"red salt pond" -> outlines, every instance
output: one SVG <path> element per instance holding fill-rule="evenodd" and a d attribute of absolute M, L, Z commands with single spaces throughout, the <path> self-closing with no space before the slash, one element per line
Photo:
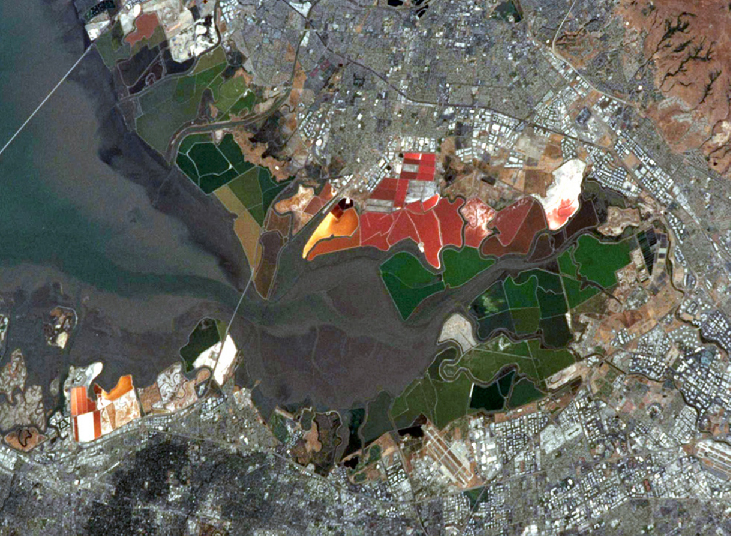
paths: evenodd
<path fill-rule="evenodd" d="M 497 212 L 478 198 L 471 198 L 460 210 L 461 214 L 467 222 L 464 233 L 465 246 L 478 248 L 482 242 L 490 233 L 487 226 Z"/>
<path fill-rule="evenodd" d="M 491 222 L 490 227 L 499 230 L 500 234 L 488 238 L 482 243 L 481 250 L 485 256 L 493 255 L 499 257 L 508 253 L 514 253 L 527 254 L 536 234 L 543 230 L 547 229 L 547 222 L 541 203 L 531 197 L 520 200 L 499 212 Z"/>
<path fill-rule="evenodd" d="M 135 18 L 135 30 L 131 32 L 125 37 L 125 41 L 131 46 L 133 46 L 138 42 L 144 39 L 149 39 L 153 34 L 155 29 L 159 24 L 159 23 L 156 13 L 144 13 Z"/>

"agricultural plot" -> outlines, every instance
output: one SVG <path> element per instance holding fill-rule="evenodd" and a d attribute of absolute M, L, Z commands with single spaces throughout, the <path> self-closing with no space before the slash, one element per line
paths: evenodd
<path fill-rule="evenodd" d="M 412 383 L 394 402 L 391 409 L 391 416 L 397 429 L 409 427 L 419 415 L 423 415 L 440 428 L 447 426 L 450 422 L 467 414 L 472 383 L 466 374 L 461 374 L 451 381 L 432 380 L 428 375 Z"/>
<path fill-rule="evenodd" d="M 574 254 L 574 258 L 578 266 L 578 274 L 598 284 L 605 289 L 611 288 L 617 284 L 616 271 L 628 265 L 631 261 L 630 252 L 638 245 L 634 236 L 617 243 L 611 243 L 603 242 L 591 235 L 583 235 L 579 238 Z"/>
<path fill-rule="evenodd" d="M 533 382 L 526 378 L 522 378 L 514 383 L 513 386 L 508 403 L 509 408 L 517 408 L 532 402 L 538 400 L 544 396 L 544 393 L 537 388 Z"/>
<path fill-rule="evenodd" d="M 434 419 L 437 398 L 436 391 L 432 382 L 429 377 L 424 377 L 413 382 L 406 389 L 394 402 L 391 408 L 391 416 L 396 428 L 400 429 L 409 427 L 419 415 L 425 415 L 427 418 Z"/>
<path fill-rule="evenodd" d="M 470 410 L 480 410 L 489 412 L 502 410 L 505 406 L 506 401 L 510 395 L 512 385 L 515 374 L 515 370 L 511 370 L 498 379 L 493 382 L 487 387 L 476 385 L 473 388 L 470 403 Z"/>
<path fill-rule="evenodd" d="M 380 269 L 382 279 L 401 316 L 405 320 L 411 315 L 421 302 L 430 296 L 445 289 L 444 283 L 439 275 L 434 274 L 425 268 L 415 256 L 401 251 L 383 263 Z"/>
<path fill-rule="evenodd" d="M 238 76 L 226 77 L 228 64 L 223 49 L 219 47 L 200 57 L 194 69 L 188 74 L 181 76 L 167 77 L 157 83 L 139 98 L 139 104 L 142 114 L 136 119 L 136 125 L 139 135 L 160 153 L 164 152 L 172 136 L 181 126 L 194 120 L 198 115 L 204 91 L 210 90 L 217 111 L 216 120 L 226 120 L 233 114 L 241 114 L 252 109 L 256 101 L 256 96 L 247 86 L 243 77 Z"/>
<path fill-rule="evenodd" d="M 567 347 L 572 338 L 566 314 L 600 292 L 598 286 L 609 288 L 616 284 L 616 271 L 630 263 L 629 253 L 636 244 L 634 237 L 616 244 L 602 242 L 589 235 L 583 235 L 577 244 L 558 257 L 558 273 L 540 269 L 531 269 L 494 283 L 471 303 L 470 313 L 478 323 L 477 336 L 483 343 L 463 354 L 453 346 L 439 354 L 424 376 L 413 383 L 391 406 L 391 417 L 397 426 L 406 427 L 420 415 L 424 415 L 441 428 L 453 420 L 474 411 L 496 411 L 518 407 L 543 397 L 547 378 L 575 363 L 575 358 Z M 394 261 L 389 275 L 409 288 L 427 288 L 441 282 L 410 255 L 402 254 L 398 261 Z M 443 255 L 445 265 L 444 280 L 449 286 L 462 284 L 474 276 L 475 268 L 453 269 L 454 265 L 467 262 L 472 254 L 462 250 Z M 517 335 L 536 335 L 529 340 L 514 342 L 504 335 L 495 336 L 495 331 L 501 329 Z M 512 367 L 511 372 L 504 372 L 507 367 Z"/>
<path fill-rule="evenodd" d="M 482 340 L 487 340 L 498 330 L 502 329 L 517 335 L 528 335 L 536 333 L 551 319 L 564 315 L 568 309 L 561 282 L 561 278 L 556 274 L 540 270 L 533 270 L 519 274 L 516 278 L 509 277 L 504 281 L 499 281 L 490 286 L 484 293 L 474 300 L 471 306 L 471 312 L 478 322 L 478 337 Z M 559 339 L 554 337 L 554 341 Z"/>
<path fill-rule="evenodd" d="M 487 340 L 498 330 L 502 329 L 519 336 L 541 333 L 544 345 L 553 348 L 562 348 L 568 345 L 572 338 L 565 314 L 602 291 L 599 287 L 610 288 L 616 284 L 616 271 L 630 263 L 630 252 L 636 243 L 634 237 L 618 243 L 604 243 L 590 235 L 583 235 L 576 245 L 564 252 L 557 260 L 560 274 L 541 269 L 531 269 L 495 283 L 473 301 L 470 309 L 478 324 L 478 337 L 482 340 Z"/>
<path fill-rule="evenodd" d="M 185 364 L 186 372 L 192 371 L 194 362 L 199 355 L 221 341 L 225 337 L 226 331 L 226 325 L 217 320 L 206 318 L 200 321 L 189 337 L 188 343 L 180 349 L 180 354 Z"/>
<path fill-rule="evenodd" d="M 475 317 L 479 319 L 509 310 L 509 306 L 502 281 L 498 281 L 489 287 L 486 291 L 473 301 L 471 309 Z"/>
<path fill-rule="evenodd" d="M 527 341 L 531 356 L 536 364 L 539 382 L 543 382 L 547 378 L 576 362 L 573 355 L 570 351 L 564 349 L 548 349 L 542 347 L 539 340 L 535 339 Z"/>
<path fill-rule="evenodd" d="M 544 350 L 536 340 L 513 343 L 504 336 L 499 336 L 460 356 L 458 350 L 451 348 L 441 353 L 423 377 L 416 380 L 393 402 L 390 412 L 394 425 L 399 429 L 409 427 L 421 414 L 442 429 L 454 420 L 476 411 L 497 411 L 509 407 L 517 407 L 542 397 L 543 393 L 538 386 L 545 386 L 545 378 L 575 362 L 569 351 Z M 513 367 L 506 372 L 506 367 Z"/>
<path fill-rule="evenodd" d="M 155 84 L 150 91 L 143 94 L 138 101 L 143 114 L 137 118 L 136 127 L 139 134 L 144 140 L 160 153 L 164 153 L 172 136 L 180 127 L 194 119 L 197 115 L 203 93 L 225 69 L 227 64 L 223 50 L 219 47 L 200 58 L 192 73 L 179 77 L 169 77 Z"/>
<path fill-rule="evenodd" d="M 225 79 L 222 72 L 214 80 L 209 87 L 212 92 L 216 108 L 218 111 L 217 121 L 224 121 L 229 119 L 234 115 L 239 115 L 251 111 L 256 101 L 256 96 L 254 92 L 249 89 L 243 77 L 239 76 L 235 76 Z"/>
<path fill-rule="evenodd" d="M 443 253 L 444 273 L 444 281 L 448 288 L 456 288 L 466 283 L 478 274 L 491 266 L 495 263 L 495 259 L 487 259 L 482 256 L 477 248 L 465 247 L 459 250 L 449 249 L 445 249 Z"/>
<path fill-rule="evenodd" d="M 226 134 L 219 144 L 212 142 L 210 136 L 203 134 L 194 134 L 186 137 L 181 144 L 176 161 L 181 170 L 207 194 L 226 184 L 255 167 L 246 161 L 239 147 L 234 140 L 231 134 Z"/>
<path fill-rule="evenodd" d="M 535 308 L 539 305 L 536 292 L 538 285 L 538 276 L 532 275 L 521 284 L 518 283 L 511 278 L 507 279 L 504 284 L 504 288 L 510 309 Z"/>
<path fill-rule="evenodd" d="M 488 384 L 492 382 L 497 374 L 506 366 L 515 365 L 521 373 L 537 381 L 541 379 L 536 365 L 527 342 L 521 342 L 513 343 L 504 336 L 499 336 L 467 352 L 457 361 L 444 366 L 444 372 L 447 379 L 462 369 L 469 371 L 470 376 L 477 382 Z"/>
<path fill-rule="evenodd" d="M 290 181 L 276 182 L 268 169 L 250 164 L 245 159 L 243 153 L 231 134 L 226 134 L 219 144 L 215 144 L 208 135 L 196 134 L 186 137 L 181 144 L 176 162 L 183 172 L 207 194 L 225 185 L 231 190 L 235 196 L 251 214 L 260 226 L 262 225 L 268 208 L 279 193 L 288 185 Z"/>

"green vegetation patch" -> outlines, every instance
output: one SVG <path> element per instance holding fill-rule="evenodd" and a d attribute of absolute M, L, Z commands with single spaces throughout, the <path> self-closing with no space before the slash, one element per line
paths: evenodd
<path fill-rule="evenodd" d="M 604 288 L 611 288 L 617 284 L 616 271 L 628 265 L 631 261 L 630 253 L 637 243 L 634 236 L 619 243 L 609 243 L 603 242 L 593 236 L 584 234 L 578 240 L 578 244 L 574 253 L 574 257 L 579 266 L 578 273 L 582 276 L 597 283 Z"/>
<path fill-rule="evenodd" d="M 459 250 L 447 249 L 443 251 L 444 273 L 444 281 L 448 287 L 455 288 L 464 284 L 481 272 L 485 270 L 494 264 L 496 260 L 483 258 L 477 248 L 465 247 Z"/>
<path fill-rule="evenodd" d="M 240 97 L 230 108 L 228 112 L 231 115 L 238 115 L 245 111 L 251 111 L 256 103 L 256 96 L 254 92 L 248 91 L 244 96 Z"/>
<path fill-rule="evenodd" d="M 433 422 L 435 413 L 437 395 L 434 386 L 428 377 L 414 381 L 394 402 L 391 411 L 392 418 L 397 428 L 400 429 L 409 427 L 419 415 L 424 415 Z"/>
<path fill-rule="evenodd" d="M 499 372 L 507 366 L 516 365 L 521 372 L 537 380 L 541 379 L 534 362 L 527 342 L 512 343 L 508 338 L 502 335 L 469 351 L 462 356 L 457 365 L 448 368 L 458 369 L 463 368 L 468 370 L 474 380 L 485 384 L 491 383 Z"/>
<path fill-rule="evenodd" d="M 219 175 L 232 168 L 230 163 L 213 143 L 200 143 L 194 145 L 190 150 L 187 155 L 194 163 L 197 169 L 199 176 L 203 176 L 213 174 Z"/>
<path fill-rule="evenodd" d="M 239 107 L 235 113 L 239 113 L 247 108 L 250 110 L 255 102 L 255 95 L 248 87 L 243 77 L 240 76 L 224 79 L 221 72 L 212 83 L 210 88 L 213 95 L 215 104 L 220 113 L 230 113 L 232 108 L 241 100 L 246 103 L 250 104 Z"/>
<path fill-rule="evenodd" d="M 370 443 L 385 433 L 393 429 L 392 425 L 389 418 L 389 409 L 394 399 L 389 393 L 383 391 L 373 400 L 367 404 L 367 408 L 366 419 L 360 431 L 361 436 L 366 444 Z"/>
<path fill-rule="evenodd" d="M 541 310 L 536 307 L 527 308 L 513 309 L 510 311 L 514 328 L 516 334 L 521 335 L 535 333 L 539 327 L 539 322 L 541 315 Z"/>
<path fill-rule="evenodd" d="M 372 445 L 368 450 L 368 458 L 365 464 L 369 465 L 380 461 L 382 453 L 382 449 L 380 445 Z"/>
<path fill-rule="evenodd" d="M 543 340 L 547 346 L 554 348 L 564 348 L 572 341 L 572 335 L 565 315 L 560 315 L 548 318 L 542 318 L 539 323 L 539 328 L 543 334 Z"/>
<path fill-rule="evenodd" d="M 240 175 L 255 167 L 254 165 L 246 161 L 240 147 L 236 142 L 232 134 L 226 134 L 218 145 L 218 149 L 237 171 Z"/>
<path fill-rule="evenodd" d="M 550 291 L 556 293 L 562 293 L 561 279 L 558 274 L 540 269 L 532 269 L 520 273 L 515 280 L 515 283 L 522 284 L 534 276 L 537 278 L 538 286 L 545 291 Z"/>
<path fill-rule="evenodd" d="M 522 20 L 523 16 L 520 10 L 512 0 L 506 0 L 496 6 L 490 18 L 502 20 L 506 22 L 516 23 Z"/>
<path fill-rule="evenodd" d="M 261 186 L 258 179 L 259 173 L 258 168 L 252 168 L 230 183 L 229 187 L 239 200 L 248 208 L 253 206 L 262 204 Z"/>
<path fill-rule="evenodd" d="M 455 380 L 448 382 L 434 382 L 437 393 L 437 403 L 433 422 L 440 429 L 445 427 L 451 422 L 467 414 L 470 398 L 470 392 L 472 388 L 472 382 L 466 374 L 460 374 Z"/>
<path fill-rule="evenodd" d="M 582 304 L 600 292 L 600 290 L 595 287 L 587 285 L 582 289 L 582 283 L 567 277 L 564 280 L 564 286 L 569 308 L 572 309 Z"/>
<path fill-rule="evenodd" d="M 546 291 L 538 287 L 537 292 L 539 306 L 542 318 L 552 317 L 558 315 L 565 314 L 568 310 L 565 298 L 563 292 L 557 293 Z"/>
<path fill-rule="evenodd" d="M 211 141 L 210 137 L 198 135 L 185 137 L 181 145 L 176 161 L 179 168 L 197 185 L 207 194 L 236 178 L 239 174 L 234 164 L 244 159 L 239 150 L 238 158 L 230 159 L 221 151 L 219 145 Z M 224 139 L 232 136 L 228 134 Z M 189 137 L 194 139 L 189 141 Z"/>
<path fill-rule="evenodd" d="M 579 274 L 579 268 L 573 259 L 573 254 L 576 250 L 576 246 L 572 246 L 569 250 L 565 251 L 558 259 L 558 263 L 561 271 L 564 289 L 568 304 L 569 309 L 575 308 L 588 300 L 599 292 L 598 288 L 589 285 L 581 281 Z"/>
<path fill-rule="evenodd" d="M 263 167 L 259 167 L 258 179 L 262 194 L 262 203 L 265 213 L 279 193 L 287 187 L 293 179 L 292 178 L 279 182 L 275 181 L 269 169 Z"/>
<path fill-rule="evenodd" d="M 219 321 L 208 317 L 200 321 L 189 337 L 187 344 L 181 348 L 180 354 L 186 366 L 186 372 L 192 371 L 194 362 L 199 355 L 221 341 L 220 325 L 223 324 Z M 224 326 L 224 334 L 225 332 L 225 324 Z"/>
<path fill-rule="evenodd" d="M 413 382 L 402 395 L 395 400 L 390 413 L 398 430 L 410 426 L 419 415 L 423 415 L 440 428 L 447 426 L 450 422 L 467 414 L 472 382 L 466 374 L 462 373 L 452 381 L 433 381 L 427 376 Z"/>
<path fill-rule="evenodd" d="M 515 328 L 510 311 L 504 311 L 499 313 L 493 314 L 478 320 L 477 337 L 482 340 L 487 340 L 496 330 L 503 329 L 509 332 L 515 332 Z"/>
<path fill-rule="evenodd" d="M 181 170 L 207 194 L 228 183 L 234 194 L 250 212 L 257 222 L 262 225 L 268 208 L 279 193 L 290 184 L 291 180 L 276 182 L 268 169 L 254 165 L 246 161 L 243 153 L 231 134 L 226 134 L 217 145 L 207 135 L 195 134 L 186 137 L 181 143 L 176 161 Z"/>
<path fill-rule="evenodd" d="M 480 487 L 464 492 L 464 495 L 470 500 L 470 506 L 473 510 L 478 504 L 489 501 L 490 496 L 486 487 Z"/>
<path fill-rule="evenodd" d="M 508 404 L 510 408 L 517 408 L 540 399 L 544 396 L 544 393 L 537 388 L 534 383 L 526 378 L 523 378 L 516 382 L 513 387 Z"/>
<path fill-rule="evenodd" d="M 207 53 L 199 57 L 197 62 L 191 74 L 194 75 L 204 72 L 214 67 L 218 67 L 222 63 L 226 62 L 226 58 L 225 53 L 222 47 L 217 47 Z"/>
<path fill-rule="evenodd" d="M 474 315 L 479 319 L 498 313 L 503 312 L 508 310 L 508 303 L 502 281 L 498 281 L 492 285 L 472 302 L 471 309 Z"/>
<path fill-rule="evenodd" d="M 381 272 L 382 278 L 401 316 L 404 320 L 408 319 L 413 312 L 418 306 L 422 302 L 428 297 L 445 289 L 444 284 L 440 281 L 431 285 L 414 289 L 404 284 L 401 280 L 389 273 Z"/>
<path fill-rule="evenodd" d="M 414 381 L 392 404 L 390 414 L 395 426 L 400 429 L 411 426 L 418 416 L 423 415 L 438 427 L 443 428 L 453 421 L 475 410 L 496 411 L 509 407 L 518 407 L 544 396 L 540 388 L 545 386 L 545 379 L 575 362 L 572 354 L 567 349 L 544 349 L 538 339 L 512 343 L 507 337 L 500 335 L 460 356 L 457 349 L 452 348 L 439 354 L 424 376 Z M 437 373 L 441 364 L 442 374 Z"/>
<path fill-rule="evenodd" d="M 196 66 L 190 74 L 167 78 L 157 83 L 140 97 L 139 103 L 143 113 L 137 120 L 136 127 L 139 134 L 146 142 L 160 153 L 164 153 L 173 134 L 185 124 L 193 120 L 197 115 L 203 92 L 224 70 L 227 65 L 222 47 L 218 47 L 200 57 Z"/>
<path fill-rule="evenodd" d="M 412 255 L 406 252 L 400 252 L 383 263 L 380 268 L 381 277 L 401 316 L 405 320 L 410 316 L 420 303 L 433 294 L 443 291 L 445 287 L 439 276 L 434 274 L 427 269 Z"/>
<path fill-rule="evenodd" d="M 561 273 L 575 279 L 578 279 L 578 266 L 574 262 L 572 258 L 572 253 L 575 249 L 575 246 L 572 247 L 566 251 L 560 256 L 558 258 L 558 262 Z"/>
<path fill-rule="evenodd" d="M 500 389 L 495 381 L 493 384 L 486 387 L 475 385 L 472 390 L 472 396 L 470 399 L 470 409 L 486 411 L 501 411 L 505 406 L 505 399 L 500 393 Z"/>
<path fill-rule="evenodd" d="M 550 349 L 542 348 L 539 340 L 529 340 L 527 344 L 537 368 L 539 380 L 542 381 L 559 371 L 573 364 L 575 360 L 571 352 L 565 349 Z"/>
<path fill-rule="evenodd" d="M 405 284 L 413 288 L 432 284 L 437 280 L 437 276 L 424 267 L 416 257 L 406 252 L 400 252 L 385 261 L 381 266 L 381 271 L 390 273 L 399 278 Z"/>
<path fill-rule="evenodd" d="M 200 143 L 212 143 L 210 135 L 206 134 L 192 134 L 185 137 L 178 147 L 179 154 L 187 154 L 194 145 Z"/>
<path fill-rule="evenodd" d="M 281 443 L 286 444 L 290 438 L 286 419 L 278 413 L 274 413 L 270 421 L 269 425 L 272 432 L 276 439 Z"/>
<path fill-rule="evenodd" d="M 459 357 L 459 350 L 454 347 L 450 347 L 438 354 L 430 366 L 428 367 L 427 372 L 431 379 L 439 381 L 443 379 L 440 374 L 440 367 L 443 362 L 456 362 Z"/>
<path fill-rule="evenodd" d="M 515 375 L 515 371 L 510 371 L 503 376 L 486 387 L 482 387 L 477 385 L 473 387 L 470 403 L 470 409 L 487 411 L 488 412 L 499 411 L 504 409 L 506 400 L 508 396 L 513 379 Z"/>
<path fill-rule="evenodd" d="M 504 288 L 507 300 L 511 309 L 516 308 L 527 308 L 538 307 L 538 300 L 536 292 L 538 284 L 538 280 L 537 276 L 531 276 L 521 284 L 516 283 L 511 276 L 504 282 Z"/>

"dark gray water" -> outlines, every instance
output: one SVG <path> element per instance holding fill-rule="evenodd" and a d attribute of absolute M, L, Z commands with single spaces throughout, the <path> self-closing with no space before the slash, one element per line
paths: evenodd
<path fill-rule="evenodd" d="M 175 361 L 177 352 L 200 315 L 210 310 L 229 315 L 248 276 L 245 260 L 231 228 L 230 216 L 216 201 L 206 197 L 175 170 L 171 170 L 135 136 L 127 132 L 115 108 L 110 76 L 95 51 L 91 51 L 0 158 L 0 294 L 4 299 L 0 311 L 12 314 L 8 348 L 20 347 L 26 354 L 32 380 L 45 386 L 70 363 L 82 364 L 101 359 L 108 363 L 101 382 L 108 385 L 133 362 L 149 363 L 136 379 L 142 384 L 151 381 L 154 372 Z M 80 56 L 85 46 L 83 29 L 69 0 L 27 0 L 0 3 L 0 147 L 4 144 Z M 61 302 L 78 308 L 82 326 L 66 353 L 43 346 L 39 329 L 44 311 Z M 61 283 L 60 292 L 51 291 L 53 283 Z"/>

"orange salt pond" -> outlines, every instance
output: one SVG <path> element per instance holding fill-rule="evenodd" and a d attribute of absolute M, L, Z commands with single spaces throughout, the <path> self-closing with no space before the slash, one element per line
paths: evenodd
<path fill-rule="evenodd" d="M 315 230 L 304 247 L 302 257 L 311 260 L 315 255 L 334 251 L 340 249 L 345 249 L 341 246 L 350 247 L 359 245 L 359 235 L 357 239 L 358 244 L 351 244 L 349 239 L 346 243 L 338 241 L 333 242 L 329 247 L 324 245 L 319 247 L 316 252 L 313 250 L 320 242 L 329 239 L 341 237 L 354 237 L 359 226 L 359 220 L 357 212 L 350 202 L 342 199 L 325 217 Z M 312 256 L 309 255 L 312 250 Z"/>

